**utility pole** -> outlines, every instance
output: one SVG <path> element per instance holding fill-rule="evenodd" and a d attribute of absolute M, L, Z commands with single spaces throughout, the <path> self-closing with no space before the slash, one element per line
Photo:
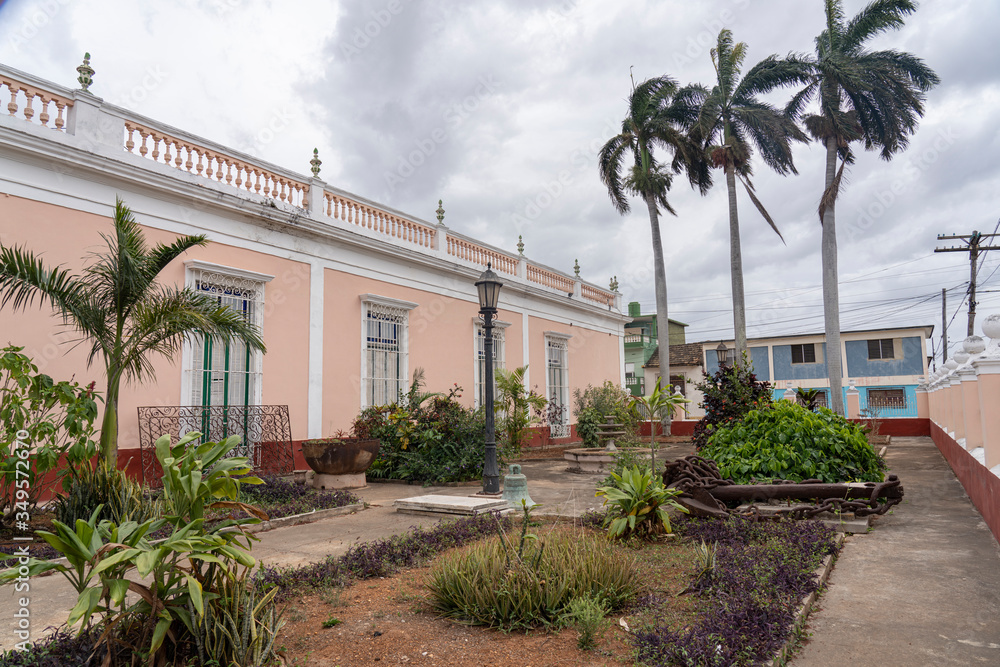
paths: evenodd
<path fill-rule="evenodd" d="M 948 348 L 947 339 L 947 323 L 946 296 L 946 289 L 942 287 L 942 365 L 947 361 L 947 352 Z"/>
<path fill-rule="evenodd" d="M 937 240 L 960 240 L 964 242 L 965 246 L 953 246 L 946 248 L 936 248 L 934 252 L 968 252 L 970 257 L 970 276 L 968 322 L 967 336 L 974 336 L 974 326 L 976 310 L 976 286 L 977 262 L 980 251 L 1000 250 L 1000 246 L 981 246 L 980 242 L 984 239 L 1000 236 L 1000 234 L 983 234 L 974 230 L 971 234 L 961 235 L 938 235 Z"/>

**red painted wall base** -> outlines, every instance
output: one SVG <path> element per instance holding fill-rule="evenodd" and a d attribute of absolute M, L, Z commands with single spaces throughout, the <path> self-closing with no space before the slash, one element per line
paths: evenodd
<path fill-rule="evenodd" d="M 971 500 L 996 538 L 1000 541 L 1000 478 L 994 475 L 936 424 L 930 423 L 931 437 L 954 472 Z"/>

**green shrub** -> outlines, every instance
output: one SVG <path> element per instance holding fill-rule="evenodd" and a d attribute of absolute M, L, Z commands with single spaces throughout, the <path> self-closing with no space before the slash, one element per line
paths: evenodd
<path fill-rule="evenodd" d="M 156 440 L 155 452 L 163 471 L 165 517 L 141 522 L 127 520 L 119 524 L 98 518 L 100 507 L 86 520 L 77 520 L 73 526 L 53 520 L 54 532 L 37 531 L 38 535 L 67 558 L 68 564 L 30 559 L 25 565 L 29 577 L 53 570 L 64 574 L 79 595 L 66 623 L 70 626 L 81 622 L 81 632 L 93 629 L 101 633 L 98 647 L 109 651 L 108 665 L 132 664 L 132 655 L 146 656 L 150 664 L 184 663 L 200 640 L 195 628 L 214 599 L 227 592 L 232 575 L 257 565 L 249 552 L 252 538 L 240 528 L 259 519 L 224 520 L 206 529 L 203 523 L 206 509 L 241 509 L 258 516 L 260 510 L 237 501 L 241 484 L 261 483 L 256 477 L 241 477 L 251 472 L 246 457 L 226 457 L 241 440 L 235 435 L 224 441 L 193 444 L 202 434 L 190 432 L 171 447 L 169 435 Z M 146 536 L 164 527 L 171 530 L 169 536 L 154 545 Z M 19 567 L 0 572 L 0 583 L 13 580 L 23 573 Z M 127 649 L 127 660 L 118 654 Z M 137 594 L 127 599 L 129 590 Z"/>
<path fill-rule="evenodd" d="M 577 645 L 581 650 L 591 650 L 596 646 L 596 642 L 601 632 L 607 624 L 606 619 L 607 610 L 598 597 L 590 595 L 585 595 L 571 600 L 564 615 L 565 620 L 576 625 L 579 633 Z"/>
<path fill-rule="evenodd" d="M 497 419 L 497 430 L 501 445 L 506 456 L 514 458 L 518 457 L 529 433 L 529 427 L 532 422 L 532 412 L 540 415 L 550 402 L 534 390 L 528 390 L 524 384 L 524 376 L 529 366 L 526 365 L 513 370 L 498 368 L 495 373 L 496 397 L 494 406 Z"/>
<path fill-rule="evenodd" d="M 8 346 L 0 349 L 0 523 L 11 525 L 15 521 L 28 521 L 42 491 L 49 487 L 41 482 L 47 473 L 55 471 L 57 479 L 62 479 L 64 489 L 69 488 L 71 476 L 97 453 L 97 446 L 92 438 L 98 409 L 91 386 L 85 388 L 74 382 L 55 382 L 50 376 L 40 373 L 29 357 L 21 353 L 21 347 Z M 64 454 L 66 462 L 60 466 L 60 458 Z"/>
<path fill-rule="evenodd" d="M 671 534 L 671 526 L 668 512 L 670 508 L 686 513 L 686 510 L 673 499 L 680 495 L 680 490 L 665 487 L 662 479 L 658 476 L 654 477 L 648 468 L 633 467 L 625 470 L 621 475 L 613 473 L 614 485 L 598 487 L 596 495 L 603 496 L 605 505 L 609 507 L 605 522 L 610 538 L 624 539 L 634 536 L 646 538 L 662 533 Z"/>
<path fill-rule="evenodd" d="M 378 455 L 367 472 L 370 477 L 411 480 L 429 484 L 480 479 L 485 458 L 485 417 L 482 409 L 472 411 L 459 403 L 461 388 L 456 385 L 447 395 L 433 395 L 422 401 L 405 405 L 375 406 L 364 409 L 354 421 L 354 432 L 380 440 L 381 446 Z"/>
<path fill-rule="evenodd" d="M 615 442 L 619 450 L 607 475 L 598 486 L 614 486 L 616 482 L 616 476 L 620 477 L 627 469 L 635 468 L 646 471 L 650 470 L 652 461 L 649 455 L 648 443 L 638 436 L 628 436 Z M 662 472 L 665 461 L 657 460 L 658 471 Z"/>
<path fill-rule="evenodd" d="M 605 419 L 597 409 L 593 407 L 587 407 L 577 412 L 577 435 L 582 439 L 584 447 L 596 448 L 601 446 L 600 433 L 601 433 L 600 424 L 605 423 Z"/>
<path fill-rule="evenodd" d="M 475 624 L 496 627 L 505 630 L 523 629 L 556 623 L 567 611 L 572 600 L 588 595 L 608 609 L 617 609 L 636 595 L 639 586 L 635 561 L 600 536 L 583 533 L 558 533 L 540 540 L 523 542 L 518 550 L 502 535 L 448 554 L 435 561 L 428 583 L 433 607 L 444 615 Z"/>
<path fill-rule="evenodd" d="M 585 390 L 575 389 L 573 393 L 574 413 L 579 424 L 580 415 L 589 410 L 595 410 L 598 417 L 597 423 L 605 423 L 607 415 L 614 415 L 616 423 L 624 424 L 624 430 L 630 433 L 636 433 L 640 417 L 630 407 L 632 396 L 629 391 L 611 381 L 605 381 L 603 385 L 596 387 L 588 384 Z M 599 446 L 596 437 L 590 441 L 585 440 L 585 446 Z"/>
<path fill-rule="evenodd" d="M 703 393 L 702 405 L 706 414 L 695 426 L 693 440 L 696 447 L 702 449 L 716 430 L 740 420 L 752 410 L 765 409 L 774 403 L 771 386 L 766 382 L 758 381 L 745 352 L 741 363 L 720 368 L 714 375 L 703 374 L 703 382 L 695 386 Z"/>
<path fill-rule="evenodd" d="M 825 408 L 813 412 L 787 401 L 777 401 L 771 409 L 749 412 L 742 421 L 718 429 L 700 454 L 716 461 L 722 476 L 739 483 L 777 478 L 798 481 L 813 478 L 832 483 L 854 481 L 882 481 L 885 464 L 868 442 L 862 428 Z"/>
<path fill-rule="evenodd" d="M 55 518 L 65 524 L 74 526 L 78 519 L 87 520 L 97 508 L 101 508 L 96 521 L 108 520 L 118 524 L 130 520 L 139 523 L 162 516 L 164 508 L 162 501 L 149 496 L 141 483 L 128 477 L 124 471 L 110 467 L 99 461 L 94 469 L 84 465 L 73 478 L 66 495 L 58 497 L 54 504 Z"/>

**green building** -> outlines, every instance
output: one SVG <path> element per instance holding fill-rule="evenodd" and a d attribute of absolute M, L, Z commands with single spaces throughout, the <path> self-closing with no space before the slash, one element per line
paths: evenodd
<path fill-rule="evenodd" d="M 624 350 L 626 386 L 634 396 L 646 395 L 643 367 L 657 349 L 657 323 L 655 313 L 642 315 L 640 302 L 629 302 L 628 313 L 631 321 L 625 325 Z M 669 345 L 681 345 L 686 343 L 685 332 L 686 324 L 669 319 Z"/>

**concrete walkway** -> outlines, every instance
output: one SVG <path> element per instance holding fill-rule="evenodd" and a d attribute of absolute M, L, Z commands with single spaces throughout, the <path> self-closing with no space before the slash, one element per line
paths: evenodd
<path fill-rule="evenodd" d="M 906 499 L 888 515 L 877 520 L 871 533 L 849 537 L 832 573 L 828 586 L 806 628 L 812 635 L 791 663 L 794 667 L 824 667 L 846 665 L 893 667 L 1000 665 L 1000 548 L 930 437 L 915 438 L 894 438 L 886 456 L 891 469 L 902 478 Z"/>

